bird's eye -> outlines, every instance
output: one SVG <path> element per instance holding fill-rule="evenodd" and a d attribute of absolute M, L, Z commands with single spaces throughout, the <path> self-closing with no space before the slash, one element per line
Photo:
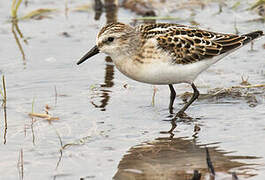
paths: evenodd
<path fill-rule="evenodd" d="M 109 42 L 113 42 L 114 38 L 115 37 L 108 37 L 107 41 Z"/>

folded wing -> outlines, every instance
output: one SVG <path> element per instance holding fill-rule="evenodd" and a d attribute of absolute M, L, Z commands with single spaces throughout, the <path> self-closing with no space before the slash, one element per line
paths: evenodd
<path fill-rule="evenodd" d="M 257 31 L 243 35 L 225 34 L 218 33 L 207 31 L 202 30 L 181 25 L 173 24 L 153 24 L 149 25 L 144 25 L 140 27 L 140 31 L 145 38 L 156 38 L 158 48 L 169 53 L 172 57 L 172 63 L 183 64 L 187 64 L 199 61 L 208 59 L 225 53 L 229 53 L 236 49 L 257 38 L 263 35 L 263 31 Z"/>

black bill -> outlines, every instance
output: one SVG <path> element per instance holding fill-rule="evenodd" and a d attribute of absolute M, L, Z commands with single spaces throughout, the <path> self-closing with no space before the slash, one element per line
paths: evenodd
<path fill-rule="evenodd" d="M 77 63 L 77 65 L 81 64 L 82 63 L 89 58 L 99 53 L 99 50 L 97 46 L 94 46 L 91 50 L 84 55 Z"/>

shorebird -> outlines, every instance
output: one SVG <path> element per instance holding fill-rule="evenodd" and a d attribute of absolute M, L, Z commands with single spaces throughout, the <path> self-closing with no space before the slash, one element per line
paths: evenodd
<path fill-rule="evenodd" d="M 185 111 L 199 96 L 199 92 L 194 83 L 195 78 L 210 66 L 232 52 L 264 34 L 262 31 L 256 31 L 246 34 L 241 35 L 217 33 L 183 25 L 163 23 L 151 24 L 145 24 L 134 27 L 119 22 L 108 24 L 101 29 L 98 34 L 96 40 L 96 45 L 77 62 L 77 66 L 89 58 L 99 53 L 104 53 L 110 56 L 118 70 L 129 78 L 140 82 L 157 85 L 168 85 L 170 90 L 170 97 L 169 110 L 172 115 L 173 109 L 173 105 L 176 95 L 173 84 L 184 83 L 190 84 L 194 92 L 193 95 L 187 103 L 176 113 L 175 118 L 183 116 Z"/>

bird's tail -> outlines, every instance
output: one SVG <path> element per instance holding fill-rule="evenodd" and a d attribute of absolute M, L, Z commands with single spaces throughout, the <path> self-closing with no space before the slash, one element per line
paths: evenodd
<path fill-rule="evenodd" d="M 255 31 L 247 34 L 241 35 L 244 37 L 248 37 L 243 40 L 243 44 L 245 44 L 255 39 L 264 35 L 263 32 L 264 31 Z"/>

